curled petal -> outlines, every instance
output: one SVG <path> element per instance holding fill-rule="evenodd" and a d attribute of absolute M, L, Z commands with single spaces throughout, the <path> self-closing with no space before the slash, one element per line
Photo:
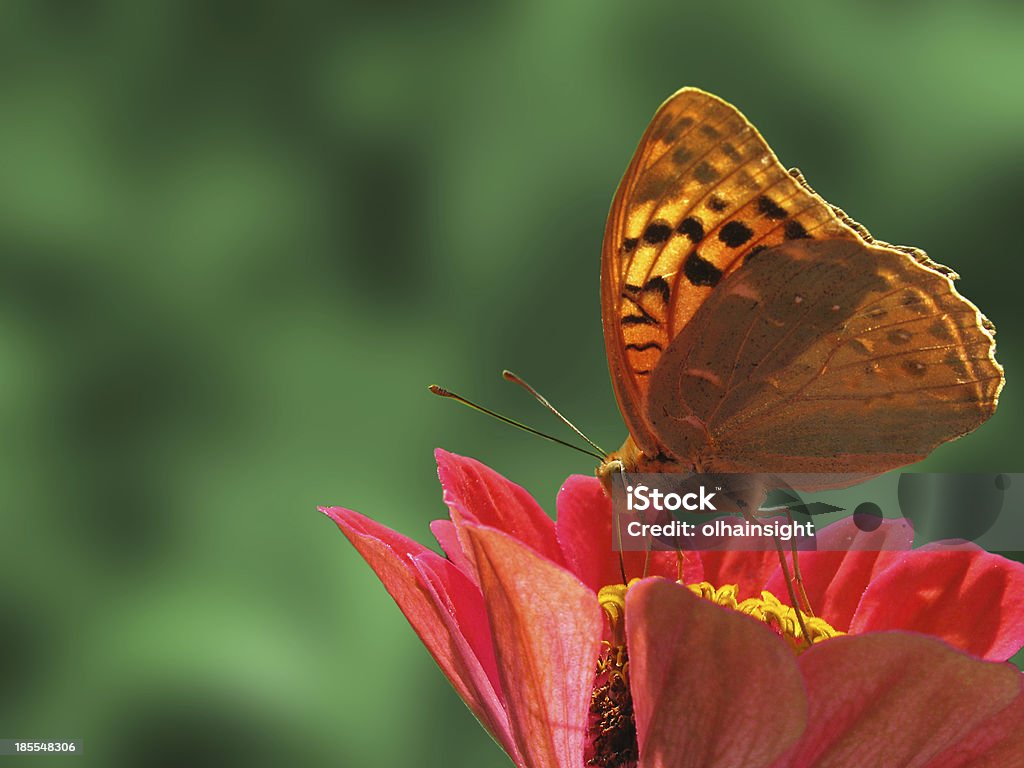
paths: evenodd
<path fill-rule="evenodd" d="M 473 548 L 469 544 L 464 531 L 464 525 L 482 525 L 498 529 L 529 546 L 545 558 L 562 565 L 562 555 L 555 536 L 554 523 L 528 492 L 480 462 L 436 449 L 435 454 L 445 502 L 449 509 L 463 549 L 469 559 L 473 562 Z"/>
<path fill-rule="evenodd" d="M 583 765 L 588 708 L 604 621 L 595 594 L 569 572 L 538 555 L 535 551 L 500 531 L 468 524 L 464 529 L 473 546 L 490 621 L 499 674 L 506 697 L 506 706 L 517 746 L 529 768 L 558 768 Z"/>
<path fill-rule="evenodd" d="M 805 726 L 807 704 L 794 655 L 768 628 L 745 616 L 700 599 L 683 586 L 661 579 L 648 579 L 633 586 L 626 595 L 626 618 L 631 686 L 634 702 L 641 768 L 702 768 L 706 766 L 741 766 L 749 768 L 768 766 L 798 739 Z"/>
<path fill-rule="evenodd" d="M 464 551 L 460 542 L 456 526 L 449 520 L 435 520 L 430 523 L 430 529 L 443 551 L 452 563 L 477 584 L 475 567 Z"/>

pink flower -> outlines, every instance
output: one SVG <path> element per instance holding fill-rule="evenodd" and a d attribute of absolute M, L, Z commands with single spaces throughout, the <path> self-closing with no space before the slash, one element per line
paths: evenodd
<path fill-rule="evenodd" d="M 1024 749 L 1015 736 L 1024 723 L 1020 673 L 1003 661 L 1024 643 L 1024 567 L 969 546 L 959 551 L 868 552 L 869 537 L 907 537 L 902 523 L 888 523 L 872 534 L 859 533 L 847 521 L 819 535 L 852 538 L 853 552 L 802 553 L 801 566 L 822 639 L 804 650 L 782 603 L 758 594 L 763 586 L 782 597 L 785 591 L 774 553 L 727 552 L 688 556 L 681 564 L 674 553 L 625 554 L 626 584 L 617 552 L 612 552 L 610 503 L 595 478 L 569 477 L 557 498 L 558 518 L 554 523 L 525 491 L 478 462 L 437 451 L 439 474 L 451 518 L 430 525 L 447 558 L 357 513 L 339 508 L 324 509 L 375 571 L 461 697 L 518 766 L 533 768 L 600 766 L 914 766 L 940 768 L 1024 766 Z"/>

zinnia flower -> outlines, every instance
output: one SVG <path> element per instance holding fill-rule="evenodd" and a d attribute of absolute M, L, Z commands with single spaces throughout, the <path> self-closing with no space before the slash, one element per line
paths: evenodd
<path fill-rule="evenodd" d="M 611 551 L 611 505 L 596 479 L 570 476 L 559 493 L 555 523 L 524 490 L 478 462 L 437 451 L 439 475 L 451 518 L 430 525 L 447 558 L 352 510 L 324 508 L 374 570 L 461 697 L 519 768 L 579 768 L 585 765 L 663 767 L 919 766 L 929 768 L 1024 766 L 1024 746 L 1016 737 L 1024 723 L 1021 673 L 1004 661 L 1024 643 L 1024 567 L 969 545 L 953 551 L 879 551 L 877 537 L 910 540 L 906 523 L 891 520 L 867 535 L 845 520 L 818 533 L 821 541 L 842 541 L 848 550 L 801 553 L 804 582 L 818 618 L 806 622 L 810 638 L 801 637 L 774 552 L 737 552 L 623 554 Z"/>

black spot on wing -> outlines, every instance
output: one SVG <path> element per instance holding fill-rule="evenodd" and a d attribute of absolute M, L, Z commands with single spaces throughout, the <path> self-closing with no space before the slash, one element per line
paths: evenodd
<path fill-rule="evenodd" d="M 680 146 L 673 151 L 672 160 L 679 165 L 683 165 L 689 162 L 694 156 L 693 150 L 685 146 Z"/>
<path fill-rule="evenodd" d="M 637 351 L 644 351 L 650 349 L 662 350 L 662 346 L 657 342 L 652 341 L 641 344 L 633 343 L 625 345 L 626 349 Z"/>
<path fill-rule="evenodd" d="M 724 211 L 728 206 L 727 201 L 718 195 L 712 195 L 707 203 L 707 207 L 714 211 L 719 212 Z"/>
<path fill-rule="evenodd" d="M 705 161 L 701 161 L 694 169 L 693 173 L 698 182 L 705 184 L 709 183 L 719 178 L 719 172 L 711 165 Z"/>
<path fill-rule="evenodd" d="M 621 320 L 621 326 L 642 325 L 657 325 L 658 323 L 651 315 L 626 315 Z"/>
<path fill-rule="evenodd" d="M 690 283 L 696 286 L 714 286 L 721 280 L 722 272 L 710 262 L 702 258 L 695 250 L 689 254 L 684 261 L 683 267 L 684 273 Z"/>
<path fill-rule="evenodd" d="M 635 304 L 637 304 L 635 297 L 641 294 L 654 293 L 659 295 L 663 302 L 667 304 L 669 300 L 671 287 L 667 280 L 661 276 L 657 276 L 647 281 L 643 286 L 625 283 L 623 296 Z"/>
<path fill-rule="evenodd" d="M 646 293 L 650 292 L 654 292 L 658 293 L 667 305 L 670 297 L 670 286 L 664 277 L 658 276 L 649 280 L 643 286 L 642 291 Z"/>
<path fill-rule="evenodd" d="M 672 229 L 670 225 L 663 221 L 655 221 L 648 225 L 643 234 L 643 239 L 645 243 L 652 244 L 659 244 L 665 242 L 672 235 Z"/>
<path fill-rule="evenodd" d="M 758 209 L 761 214 L 770 219 L 775 220 L 779 220 L 784 219 L 787 215 L 786 210 L 779 205 L 768 196 L 763 195 L 758 198 Z"/>
<path fill-rule="evenodd" d="M 648 311 L 638 299 L 636 295 L 643 291 L 643 287 L 627 284 L 621 295 L 624 300 L 629 302 L 632 307 L 633 314 L 622 316 L 620 323 L 622 326 L 639 325 L 660 325 L 659 321 Z"/>
<path fill-rule="evenodd" d="M 794 219 L 787 222 L 784 228 L 784 235 L 787 240 L 809 238 L 809 236 L 806 230 L 800 222 Z"/>
<path fill-rule="evenodd" d="M 627 253 L 634 251 L 638 244 L 638 238 L 624 238 L 622 245 L 622 250 Z"/>
<path fill-rule="evenodd" d="M 728 246 L 734 248 L 739 246 L 748 241 L 753 234 L 752 230 L 742 222 L 738 221 L 729 221 L 719 231 L 719 240 Z"/>
<path fill-rule="evenodd" d="M 677 232 L 685 235 L 695 244 L 699 243 L 704 237 L 705 233 L 702 223 L 695 217 L 690 216 L 683 219 L 676 228 Z"/>
<path fill-rule="evenodd" d="M 713 139 L 719 137 L 720 133 L 717 128 L 711 125 L 707 124 L 702 124 L 699 129 L 701 133 L 708 137 Z"/>

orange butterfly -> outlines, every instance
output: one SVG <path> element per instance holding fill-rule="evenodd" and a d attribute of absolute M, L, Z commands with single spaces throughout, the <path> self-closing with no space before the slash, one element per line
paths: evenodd
<path fill-rule="evenodd" d="M 797 170 L 786 171 L 756 129 L 730 104 L 697 88 L 683 88 L 661 106 L 644 135 L 615 196 L 606 227 L 602 257 L 602 314 L 607 354 L 618 403 L 630 433 L 622 447 L 605 458 L 597 473 L 607 485 L 612 471 L 815 472 L 877 474 L 921 459 L 938 445 L 972 431 L 993 414 L 1003 382 L 1002 369 L 994 357 L 994 327 L 953 287 L 954 272 L 929 260 L 922 250 L 879 242 L 843 212 L 816 195 Z"/>

